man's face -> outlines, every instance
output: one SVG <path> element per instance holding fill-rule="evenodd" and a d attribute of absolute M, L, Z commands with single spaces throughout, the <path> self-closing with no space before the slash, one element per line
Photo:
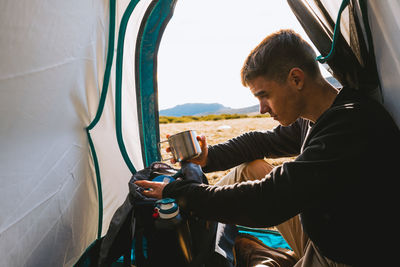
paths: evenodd
<path fill-rule="evenodd" d="M 300 117 L 301 107 L 301 96 L 298 90 L 289 84 L 288 82 L 284 83 L 280 83 L 267 79 L 261 76 L 254 79 L 250 84 L 250 89 L 253 94 L 259 101 L 260 113 L 262 114 L 269 113 L 273 119 L 279 121 L 280 124 L 284 126 L 288 126 Z"/>

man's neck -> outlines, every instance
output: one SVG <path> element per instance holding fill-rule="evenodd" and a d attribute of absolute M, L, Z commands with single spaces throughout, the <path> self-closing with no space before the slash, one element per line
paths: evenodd
<path fill-rule="evenodd" d="M 322 77 L 315 82 L 311 83 L 307 89 L 306 103 L 305 107 L 306 107 L 303 113 L 302 117 L 311 121 L 316 122 L 321 115 L 332 105 L 339 91 L 335 88 Z"/>

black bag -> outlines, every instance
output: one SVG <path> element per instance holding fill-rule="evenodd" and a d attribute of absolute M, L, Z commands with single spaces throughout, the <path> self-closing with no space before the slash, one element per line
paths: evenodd
<path fill-rule="evenodd" d="M 155 162 L 148 167 L 134 174 L 129 183 L 129 193 L 125 201 L 114 214 L 107 233 L 101 241 L 98 260 L 98 266 L 108 266 L 124 255 L 124 266 L 131 266 L 131 247 L 134 242 L 134 264 L 138 267 L 156 267 L 160 266 L 191 267 L 233 266 L 232 256 L 228 259 L 215 252 L 218 223 L 208 221 L 180 212 L 182 219 L 182 225 L 188 229 L 188 234 L 184 240 L 178 236 L 177 229 L 161 229 L 155 225 L 156 220 L 153 216 L 156 199 L 148 198 L 140 193 L 144 190 L 133 183 L 138 180 L 152 180 L 156 177 L 162 175 L 170 176 L 176 179 L 195 179 L 200 183 L 209 183 L 198 165 L 190 163 L 184 163 L 182 169 L 178 171 L 167 164 L 159 162 Z M 227 246 L 229 250 L 233 249 L 233 243 L 232 238 Z M 186 247 L 181 243 L 185 241 Z M 230 251 L 225 254 L 230 254 Z"/>

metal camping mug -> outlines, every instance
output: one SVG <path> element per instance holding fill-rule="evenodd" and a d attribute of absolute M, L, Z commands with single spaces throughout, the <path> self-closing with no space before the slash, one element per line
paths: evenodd
<path fill-rule="evenodd" d="M 199 142 L 198 143 L 196 132 L 193 130 L 189 130 L 172 135 L 166 140 L 159 142 L 159 148 L 161 154 L 160 144 L 164 142 L 168 142 L 173 156 L 172 158 L 164 159 L 162 158 L 163 161 L 168 160 L 173 158 L 177 162 L 188 160 L 196 157 L 200 155 L 202 151 L 201 150 Z"/>

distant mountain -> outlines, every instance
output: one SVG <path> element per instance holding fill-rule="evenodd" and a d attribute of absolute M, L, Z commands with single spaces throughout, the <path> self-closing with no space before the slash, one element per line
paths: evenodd
<path fill-rule="evenodd" d="M 159 116 L 174 116 L 178 117 L 183 116 L 200 116 L 214 114 L 242 114 L 249 113 L 258 112 L 258 105 L 243 108 L 235 109 L 228 107 L 223 106 L 222 104 L 216 103 L 211 104 L 201 103 L 189 103 L 187 104 L 178 105 L 172 108 L 161 110 L 160 109 Z"/>
<path fill-rule="evenodd" d="M 334 78 L 335 77 L 329 76 L 331 77 L 325 77 L 325 78 L 330 84 L 336 88 L 338 88 L 342 87 L 341 83 Z"/>
<path fill-rule="evenodd" d="M 243 114 L 254 113 L 258 113 L 259 111 L 259 104 L 247 107 L 234 109 L 235 108 L 227 108 L 219 110 L 215 112 L 206 112 L 198 114 L 197 115 L 201 115 L 220 114 Z"/>
<path fill-rule="evenodd" d="M 217 103 L 208 104 L 204 103 L 188 103 L 186 104 L 178 105 L 172 108 L 160 110 L 159 113 L 160 116 L 174 116 L 178 117 L 183 116 L 200 116 L 214 114 L 240 114 L 259 113 L 259 106 L 257 105 L 237 109 L 226 107 L 221 104 Z M 325 77 L 335 88 L 341 87 L 341 85 L 335 78 L 331 77 Z"/>
<path fill-rule="evenodd" d="M 205 113 L 214 114 L 220 110 L 229 109 L 229 107 L 226 107 L 221 104 L 217 103 L 208 104 L 204 103 L 188 103 L 186 104 L 178 105 L 172 108 L 161 110 L 160 111 L 160 116 L 191 116 L 200 114 Z"/>

